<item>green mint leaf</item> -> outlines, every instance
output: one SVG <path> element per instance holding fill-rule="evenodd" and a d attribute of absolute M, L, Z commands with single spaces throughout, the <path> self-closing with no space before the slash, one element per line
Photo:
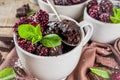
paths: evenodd
<path fill-rule="evenodd" d="M 110 76 L 108 72 L 107 71 L 95 68 L 90 68 L 90 71 L 95 74 L 103 78 L 110 78 Z"/>
<path fill-rule="evenodd" d="M 51 34 L 44 36 L 42 40 L 41 41 L 42 45 L 48 47 L 55 47 L 61 45 L 61 38 L 56 34 Z"/>
<path fill-rule="evenodd" d="M 117 17 L 117 7 L 113 7 L 114 17 Z"/>
<path fill-rule="evenodd" d="M 6 68 L 0 71 L 0 80 L 12 80 L 16 75 L 13 69 L 11 68 Z"/>
<path fill-rule="evenodd" d="M 39 23 L 35 28 L 35 34 L 34 32 L 35 35 L 32 39 L 32 44 L 39 42 L 42 38 L 42 34 Z"/>
<path fill-rule="evenodd" d="M 29 24 L 23 24 L 19 26 L 18 27 L 18 34 L 19 34 L 21 38 L 23 38 L 27 40 L 30 40 L 34 37 L 32 36 L 36 36 L 34 35 L 35 31 L 35 27 Z"/>
<path fill-rule="evenodd" d="M 41 26 L 39 24 L 35 27 L 35 31 L 36 35 L 39 35 L 39 38 L 42 39 L 42 35 Z"/>
<path fill-rule="evenodd" d="M 40 39 L 39 36 L 34 36 L 32 39 L 32 44 L 34 44 L 40 41 L 41 41 L 41 37 Z"/>
<path fill-rule="evenodd" d="M 117 12 L 117 18 L 119 18 L 120 20 L 120 9 L 118 7 Z"/>
<path fill-rule="evenodd" d="M 115 18 L 117 17 L 110 16 L 110 21 L 111 19 L 112 23 L 120 23 L 120 18 Z"/>

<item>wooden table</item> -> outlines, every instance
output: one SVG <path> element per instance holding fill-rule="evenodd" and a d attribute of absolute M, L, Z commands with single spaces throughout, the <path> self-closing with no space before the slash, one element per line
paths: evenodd
<path fill-rule="evenodd" d="M 12 33 L 12 31 L 13 33 L 12 28 L 6 28 L 6 25 L 8 27 L 12 27 L 17 20 L 16 16 L 15 18 L 16 13 L 16 9 L 22 6 L 23 5 L 28 3 L 29 4 L 31 9 L 37 11 L 39 8 L 39 6 L 32 3 L 28 0 L 0 0 L 0 35 L 8 35 Z"/>

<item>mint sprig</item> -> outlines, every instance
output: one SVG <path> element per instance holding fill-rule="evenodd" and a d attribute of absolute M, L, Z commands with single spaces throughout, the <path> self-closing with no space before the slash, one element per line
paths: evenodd
<path fill-rule="evenodd" d="M 108 72 L 104 70 L 96 68 L 90 68 L 90 71 L 95 74 L 103 78 L 107 78 L 106 79 L 110 78 L 110 76 Z"/>
<path fill-rule="evenodd" d="M 12 68 L 6 68 L 0 71 L 0 80 L 13 80 L 14 77 L 15 79 L 16 74 Z"/>
<path fill-rule="evenodd" d="M 112 16 L 110 16 L 110 21 L 111 19 L 112 23 L 120 23 L 120 8 L 114 7 L 113 6 L 113 11 L 114 15 Z"/>
<path fill-rule="evenodd" d="M 18 29 L 18 33 L 20 37 L 24 39 L 29 40 L 33 43 L 31 44 L 34 44 L 38 42 L 42 43 L 43 46 L 50 47 L 55 47 L 61 45 L 61 41 L 62 41 L 60 37 L 56 34 L 51 34 L 43 36 L 42 37 L 42 32 L 40 28 L 40 27 L 39 23 L 36 27 L 30 24 L 23 24 L 19 26 Z"/>
<path fill-rule="evenodd" d="M 41 41 L 42 44 L 47 47 L 55 47 L 60 45 L 61 43 L 61 39 L 58 35 L 54 34 L 51 34 L 44 36 L 42 40 Z"/>

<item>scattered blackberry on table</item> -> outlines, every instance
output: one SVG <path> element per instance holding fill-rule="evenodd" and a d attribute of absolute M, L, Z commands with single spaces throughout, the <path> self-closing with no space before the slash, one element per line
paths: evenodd
<path fill-rule="evenodd" d="M 31 53 L 35 53 L 34 52 L 37 46 L 37 43 L 34 44 L 30 43 L 32 42 L 21 38 L 18 38 L 18 45 L 25 50 Z"/>
<path fill-rule="evenodd" d="M 88 10 L 93 6 L 98 4 L 97 0 L 90 0 L 92 1 L 88 2 L 87 7 Z"/>
<path fill-rule="evenodd" d="M 113 3 L 109 0 L 103 0 L 100 2 L 100 6 L 101 6 L 103 12 L 106 13 L 110 13 L 111 12 L 113 7 Z"/>
<path fill-rule="evenodd" d="M 99 16 L 102 12 L 100 6 L 96 5 L 94 6 L 93 6 L 89 9 L 88 14 L 92 17 L 96 19 L 98 19 Z"/>
<path fill-rule="evenodd" d="M 110 14 L 108 13 L 102 13 L 99 17 L 99 19 L 100 21 L 110 23 L 111 22 L 110 19 Z"/>
<path fill-rule="evenodd" d="M 120 72 L 115 72 L 111 74 L 111 79 L 109 80 L 120 80 Z"/>

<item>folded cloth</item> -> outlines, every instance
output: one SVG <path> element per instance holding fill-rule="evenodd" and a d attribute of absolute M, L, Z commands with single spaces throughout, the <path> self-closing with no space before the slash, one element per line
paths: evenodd
<path fill-rule="evenodd" d="M 115 69 L 119 70 L 120 68 L 120 48 L 119 43 L 120 45 L 120 39 L 117 39 L 114 44 L 110 44 L 104 43 L 94 42 L 94 41 L 85 45 L 82 51 L 82 54 L 78 64 L 74 71 L 68 76 L 66 80 L 105 80 L 107 79 L 103 79 L 95 76 L 89 72 L 89 68 L 94 67 L 100 67 L 105 69 L 109 69 L 110 71 Z M 15 63 L 11 61 L 14 61 L 14 58 L 18 59 L 18 56 L 17 56 L 15 48 L 8 54 L 8 55 L 4 62 L 0 65 L 0 70 L 2 70 L 4 68 L 9 67 L 13 67 L 16 71 L 17 72 L 21 73 L 17 75 L 15 79 L 16 80 L 36 80 L 36 78 L 35 78 L 26 70 L 19 67 L 20 66 L 16 67 L 15 65 L 11 65 L 11 64 Z M 23 75 L 20 75 L 21 74 Z"/>
<path fill-rule="evenodd" d="M 94 42 L 94 41 L 90 43 L 85 45 L 83 49 L 81 57 L 79 62 L 77 66 L 74 71 L 69 75 L 71 76 L 68 76 L 67 80 L 94 80 L 92 79 L 99 80 L 107 80 L 105 79 L 96 78 L 91 77 L 93 78 L 89 78 L 94 75 L 89 76 L 88 73 L 89 75 L 89 68 L 94 67 L 100 67 L 108 69 L 106 68 L 110 69 L 108 70 L 120 69 L 120 48 L 119 43 L 120 45 L 120 39 L 117 39 L 114 44 L 114 46 L 110 44 L 104 43 Z"/>

